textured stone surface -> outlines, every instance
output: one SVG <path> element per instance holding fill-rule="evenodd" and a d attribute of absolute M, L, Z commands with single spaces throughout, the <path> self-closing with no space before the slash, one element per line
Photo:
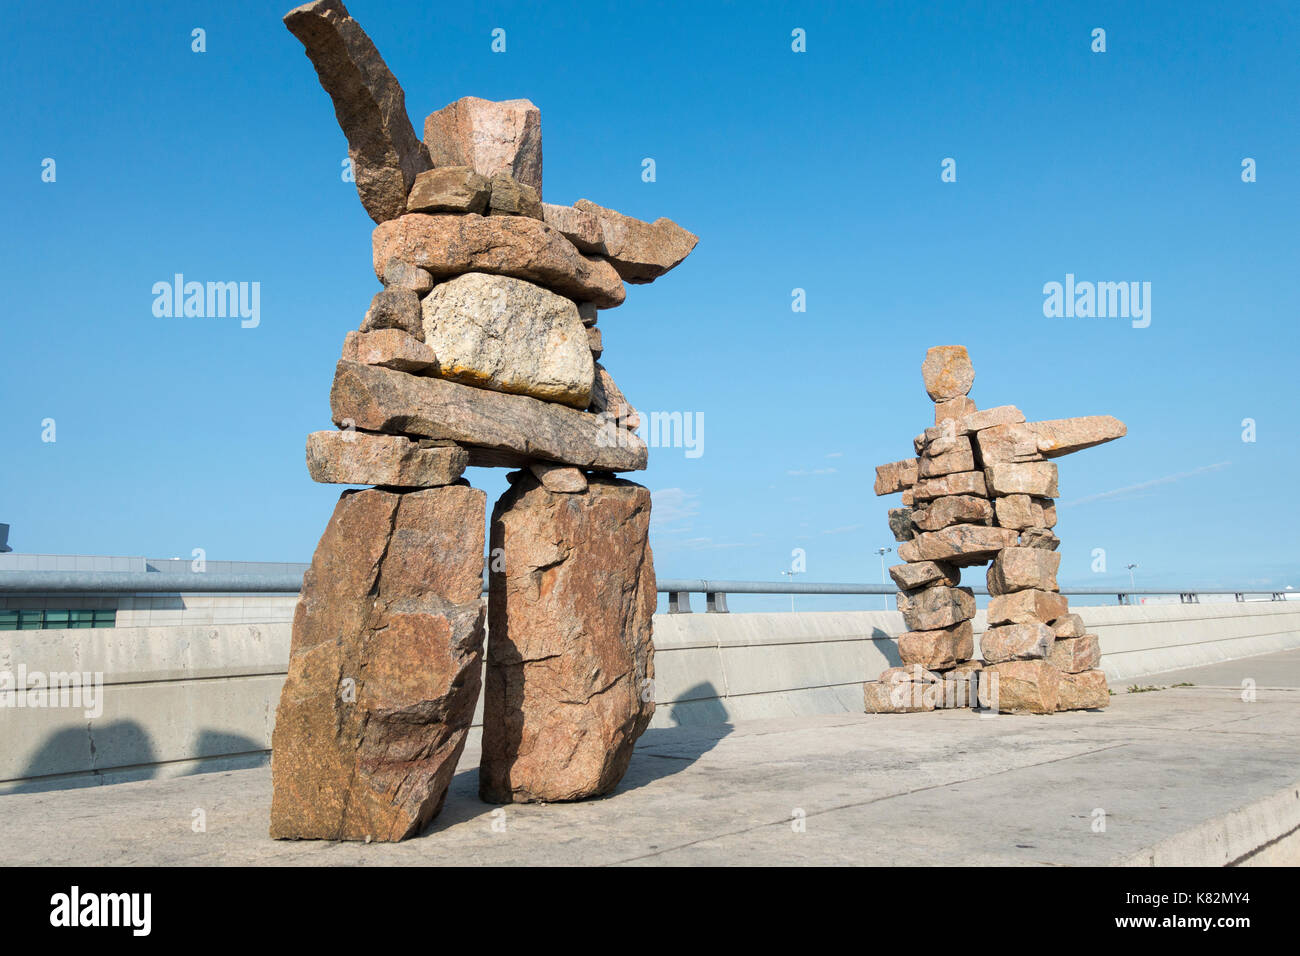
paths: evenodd
<path fill-rule="evenodd" d="M 936 683 L 942 680 L 939 674 L 918 665 L 904 665 L 888 668 L 879 675 L 878 682 L 885 684 L 892 684 L 907 681 L 927 683 Z"/>
<path fill-rule="evenodd" d="M 1055 458 L 1123 437 L 1127 432 L 1126 424 L 1111 416 L 1085 416 L 1073 418 L 1035 422 L 1030 425 L 1037 437 L 1038 450 L 1047 458 Z"/>
<path fill-rule="evenodd" d="M 1086 627 L 1080 615 L 1076 613 L 1069 613 L 1059 618 L 1053 622 L 1054 633 L 1057 639 L 1083 636 L 1086 632 Z"/>
<path fill-rule="evenodd" d="M 1059 545 L 1060 539 L 1047 528 L 1031 528 L 1021 532 L 1019 546 L 1027 548 L 1038 548 L 1055 551 Z"/>
<path fill-rule="evenodd" d="M 959 447 L 958 437 L 959 437 L 957 421 L 953 419 L 946 419 L 927 429 L 914 440 L 914 447 L 919 456 L 922 452 L 927 452 L 934 457 Z"/>
<path fill-rule="evenodd" d="M 973 681 L 977 679 L 979 672 L 984 668 L 984 663 L 979 660 L 969 660 L 961 663 L 952 668 L 940 672 L 945 681 Z"/>
<path fill-rule="evenodd" d="M 491 101 L 471 96 L 460 99 L 429 115 L 424 124 L 424 140 L 434 166 L 467 166 L 488 179 L 501 172 L 541 193 L 543 176 L 542 137 L 539 109 L 528 100 Z"/>
<path fill-rule="evenodd" d="M 1054 712 L 1057 708 L 1060 695 L 1061 673 L 1045 660 L 1018 660 L 987 666 L 981 673 L 978 691 L 980 706 L 1000 712 L 1046 714 Z"/>
<path fill-rule="evenodd" d="M 915 484 L 917 480 L 918 463 L 916 458 L 908 458 L 900 461 L 877 466 L 874 491 L 877 496 L 898 492 Z"/>
<path fill-rule="evenodd" d="M 993 507 L 988 499 L 969 495 L 939 497 L 932 500 L 923 508 L 916 509 L 913 516 L 913 522 L 916 527 L 924 531 L 936 531 L 948 526 L 961 523 L 984 524 L 992 520 Z"/>
<path fill-rule="evenodd" d="M 950 474 L 935 478 L 922 479 L 915 482 L 913 491 L 915 499 L 919 502 L 947 496 L 966 495 L 987 496 L 987 488 L 984 474 L 981 470 Z"/>
<path fill-rule="evenodd" d="M 980 642 L 981 656 L 987 664 L 995 664 L 1007 661 L 1046 658 L 1054 640 L 1052 629 L 1042 622 L 1029 622 L 990 627 L 982 633 Z"/>
<path fill-rule="evenodd" d="M 1013 530 L 979 525 L 960 524 L 951 526 L 938 531 L 921 533 L 912 540 L 901 544 L 898 551 L 900 557 L 909 562 L 926 560 L 947 561 L 959 567 L 985 562 L 1002 549 L 1017 546 L 1018 536 Z"/>
<path fill-rule="evenodd" d="M 490 632 L 484 701 L 484 729 L 479 791 L 484 799 L 494 803 L 574 800 L 610 792 L 626 770 L 634 744 L 654 713 L 652 620 L 656 599 L 653 563 L 647 537 L 650 514 L 649 490 L 629 482 L 593 476 L 586 493 L 553 495 L 530 474 L 525 474 L 505 493 L 493 510 L 491 546 L 504 549 L 504 567 L 490 573 Z"/>
<path fill-rule="evenodd" d="M 376 223 L 396 218 L 404 212 L 408 192 L 418 174 L 430 167 L 429 157 L 411 125 L 402 88 L 384 62 L 374 44 L 339 0 L 317 0 L 291 10 L 283 19 L 288 29 L 302 42 L 324 88 L 333 101 L 336 117 L 348 141 L 356 188 L 367 212 Z"/>
<path fill-rule="evenodd" d="M 536 459 L 608 471 L 643 470 L 647 457 L 646 444 L 636 435 L 620 428 L 618 441 L 611 441 L 606 427 L 597 415 L 537 399 L 471 387 L 448 381 L 343 361 L 338 366 L 330 396 L 334 423 L 344 428 L 351 424 L 362 430 L 450 440 L 468 446 L 471 465 L 523 467 Z"/>
<path fill-rule="evenodd" d="M 890 575 L 899 589 L 910 590 L 933 584 L 939 584 L 953 588 L 959 584 L 960 572 L 956 567 L 941 562 L 921 561 L 922 562 L 900 564 L 889 568 Z"/>
<path fill-rule="evenodd" d="M 954 419 L 960 419 L 976 411 L 975 403 L 965 395 L 953 399 L 937 402 L 935 406 L 935 423 L 938 424 L 945 420 Z"/>
<path fill-rule="evenodd" d="M 426 372 L 437 367 L 437 357 L 432 348 L 408 333 L 398 329 L 387 328 L 368 332 L 351 331 L 346 335 L 341 357 L 344 360 L 415 373 Z"/>
<path fill-rule="evenodd" d="M 1059 593 L 1031 588 L 991 597 L 987 610 L 987 621 L 988 625 L 1034 622 L 1052 623 L 1067 613 L 1068 599 Z"/>
<path fill-rule="evenodd" d="M 897 641 L 900 657 L 904 664 L 918 664 L 930 670 L 939 670 L 952 667 L 973 657 L 974 652 L 973 629 L 970 621 L 964 621 L 951 627 L 936 630 L 904 632 Z"/>
<path fill-rule="evenodd" d="M 888 509 L 888 521 L 890 529 L 896 541 L 906 541 L 913 537 L 916 530 L 912 521 L 913 509 L 904 507 L 905 508 Z"/>
<path fill-rule="evenodd" d="M 309 473 L 314 481 L 324 483 L 390 486 L 400 488 L 426 488 L 452 484 L 461 477 L 469 461 L 468 452 L 456 445 L 425 447 L 404 437 L 344 431 L 319 431 L 308 435 L 306 454 Z"/>
<path fill-rule="evenodd" d="M 995 495 L 1027 494 L 1033 496 L 1054 498 L 1058 496 L 1057 477 L 1057 466 L 1053 463 L 1044 461 L 1020 463 L 995 463 L 984 468 L 984 475 L 989 492 Z"/>
<path fill-rule="evenodd" d="M 589 351 L 595 359 L 599 359 L 603 353 L 603 337 L 600 329 L 592 327 L 586 327 L 585 333 Z"/>
<path fill-rule="evenodd" d="M 1048 661 L 1064 673 L 1078 673 L 1099 667 L 1101 656 L 1098 637 L 1093 634 L 1085 634 L 1078 637 L 1058 638 L 1049 650 Z"/>
<path fill-rule="evenodd" d="M 982 463 L 986 468 L 992 464 L 1002 462 L 1024 462 L 1042 460 L 1038 448 L 1038 438 L 1034 431 L 1024 423 L 999 424 L 979 431 L 975 435 Z"/>
<path fill-rule="evenodd" d="M 932 478 L 954 473 L 971 472 L 975 466 L 972 446 L 969 437 L 959 436 L 953 440 L 953 448 L 935 455 L 929 448 L 926 454 L 920 457 L 918 474 L 920 478 Z"/>
<path fill-rule="evenodd" d="M 489 198 L 493 191 L 491 183 L 488 179 L 467 166 L 447 166 L 421 172 L 416 178 L 406 203 L 406 211 L 432 213 L 445 212 L 482 214 L 487 209 Z"/>
<path fill-rule="evenodd" d="M 968 394 L 974 382 L 975 374 L 965 346 L 937 346 L 929 349 L 922 365 L 922 373 L 927 393 L 933 401 L 939 402 L 952 400 Z"/>
<path fill-rule="evenodd" d="M 412 291 L 421 296 L 427 294 L 432 288 L 434 284 L 431 274 L 397 258 L 391 258 L 385 264 L 382 280 L 386 289 Z"/>
<path fill-rule="evenodd" d="M 900 592 L 897 598 L 898 609 L 902 614 L 909 631 L 931 631 L 949 627 L 974 617 L 976 605 L 972 590 L 968 588 L 956 588 L 939 585 L 920 589 Z"/>
<path fill-rule="evenodd" d="M 599 221 L 605 253 L 613 267 L 625 281 L 633 283 L 647 283 L 669 271 L 686 258 L 698 242 L 698 237 L 666 218 L 659 218 L 651 224 L 603 207 L 584 199 L 575 204 L 575 208 L 591 214 Z"/>
<path fill-rule="evenodd" d="M 583 409 L 589 405 L 595 373 L 594 364 L 574 302 L 521 279 L 471 272 L 439 284 L 422 302 L 424 340 L 438 356 L 437 376 L 461 383 L 514 394 L 526 395 Z"/>
<path fill-rule="evenodd" d="M 559 231 L 582 252 L 603 255 L 606 251 L 599 217 L 592 212 L 574 207 L 544 203 L 542 207 L 543 221 Z"/>
<path fill-rule="evenodd" d="M 1035 548 L 1009 547 L 996 554 L 987 574 L 988 591 L 992 595 L 999 595 L 1030 588 L 1051 591 L 1058 591 L 1056 575 L 1062 557 L 1056 552 Z"/>
<path fill-rule="evenodd" d="M 483 629 L 482 587 L 484 494 L 463 484 L 402 494 L 374 489 L 344 492 L 316 550 L 295 612 L 288 672 L 279 703 L 272 741 L 273 790 L 270 835 L 277 838 L 393 841 L 417 834 L 441 807 L 472 720 L 479 691 Z"/>
<path fill-rule="evenodd" d="M 634 430 L 640 426 L 639 416 L 618 387 L 609 372 L 597 361 L 595 367 L 596 372 L 590 408 L 593 413 L 609 415 L 620 426 L 629 430 Z"/>
<path fill-rule="evenodd" d="M 1075 674 L 1064 673 L 1060 675 L 1059 692 L 1057 710 L 1098 709 L 1107 707 L 1111 701 L 1105 673 L 1100 670 L 1089 670 Z"/>
<path fill-rule="evenodd" d="M 363 333 L 383 329 L 396 329 L 404 332 L 419 340 L 423 340 L 423 330 L 421 321 L 420 300 L 418 294 L 411 290 L 396 288 L 385 289 L 375 294 L 359 328 Z"/>
<path fill-rule="evenodd" d="M 998 425 L 1018 423 L 1026 421 L 1022 411 L 1013 405 L 1004 405 L 978 411 L 973 409 L 958 420 L 958 432 L 964 434 L 975 432 Z"/>
<path fill-rule="evenodd" d="M 542 204 L 537 190 L 527 184 L 521 183 L 504 173 L 499 173 L 491 178 L 489 208 L 493 214 L 519 215 L 543 220 Z"/>
<path fill-rule="evenodd" d="M 593 302 L 601 308 L 611 308 L 622 303 L 626 294 L 622 281 L 608 262 L 586 258 L 561 234 L 537 219 L 521 216 L 490 216 L 411 213 L 378 225 L 372 235 L 373 259 L 376 275 L 382 275 L 382 265 L 394 256 L 428 271 L 436 278 L 447 278 L 471 271 L 510 276 L 534 282 L 576 300 Z"/>
<path fill-rule="evenodd" d="M 1009 495 L 995 499 L 996 519 L 999 526 L 1008 528 L 1025 529 L 1036 527 L 1050 527 L 1056 524 L 1056 512 L 1054 503 L 1049 499 L 1037 498 L 1026 495 Z"/>
<path fill-rule="evenodd" d="M 587 490 L 588 482 L 583 472 L 575 467 L 540 463 L 531 463 L 529 469 L 547 491 L 558 493 L 581 493 Z"/>
<path fill-rule="evenodd" d="M 866 712 L 872 714 L 928 712 L 935 709 L 934 693 L 926 693 L 924 686 L 905 681 L 896 683 L 868 682 L 864 684 L 864 707 Z"/>

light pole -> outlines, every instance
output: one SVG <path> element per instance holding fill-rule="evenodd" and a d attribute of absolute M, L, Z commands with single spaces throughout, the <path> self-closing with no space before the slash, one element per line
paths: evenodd
<path fill-rule="evenodd" d="M 892 552 L 893 548 L 878 548 L 877 552 L 880 557 L 882 585 L 887 585 L 887 578 L 884 555 L 888 553 Z M 888 611 L 888 595 L 883 595 L 883 608 Z"/>
<path fill-rule="evenodd" d="M 1134 569 L 1140 566 L 1136 563 L 1131 563 L 1126 566 L 1130 573 L 1130 578 L 1131 590 L 1135 589 Z"/>
<path fill-rule="evenodd" d="M 792 584 L 794 575 L 801 572 L 791 569 L 789 570 L 783 570 L 781 573 L 790 577 Z M 791 592 L 791 611 L 795 611 L 795 595 Z"/>

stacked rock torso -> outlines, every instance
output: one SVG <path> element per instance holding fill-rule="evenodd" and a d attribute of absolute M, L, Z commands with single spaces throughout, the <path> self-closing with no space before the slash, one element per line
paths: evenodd
<path fill-rule="evenodd" d="M 485 496 L 460 478 L 468 465 L 520 468 L 494 510 L 481 795 L 494 802 L 573 800 L 609 792 L 620 780 L 654 709 L 652 623 L 656 592 L 648 535 L 650 492 L 613 474 L 647 467 L 638 416 L 603 365 L 597 312 L 623 303 L 625 282 L 649 282 L 683 261 L 698 240 L 668 219 L 645 223 L 583 200 L 572 207 L 543 203 L 540 111 L 527 100 L 495 102 L 467 96 L 429 116 L 421 143 L 405 112 L 405 95 L 369 38 L 338 0 L 316 0 L 287 14 L 284 21 L 305 46 L 348 140 L 359 196 L 375 223 L 372 266 L 384 286 L 344 342 L 329 399 L 335 430 L 309 435 L 306 461 L 314 481 L 374 486 L 343 493 L 305 577 L 273 739 L 271 835 L 283 838 L 398 840 L 418 833 L 441 808 L 478 700 L 483 666 Z"/>
<path fill-rule="evenodd" d="M 1056 522 L 1057 469 L 1050 459 L 1122 437 L 1127 428 L 1113 417 L 1099 416 L 1029 423 L 1014 405 L 978 411 L 968 396 L 976 375 L 964 346 L 930 348 L 922 367 L 926 390 L 935 405 L 935 424 L 913 440 L 917 456 L 877 467 L 876 495 L 902 493 L 904 508 L 890 510 L 889 521 L 904 563 L 889 570 L 900 591 L 897 603 L 908 629 L 897 641 L 903 668 L 891 668 L 864 688 L 865 709 L 873 713 L 898 713 L 975 705 L 1016 714 L 1105 707 L 1110 702 L 1096 635 L 1086 634 L 1058 587 L 1059 541 L 1051 530 Z M 959 587 L 960 568 L 989 563 L 987 627 L 980 640 L 982 660 L 973 661 L 974 593 Z"/>

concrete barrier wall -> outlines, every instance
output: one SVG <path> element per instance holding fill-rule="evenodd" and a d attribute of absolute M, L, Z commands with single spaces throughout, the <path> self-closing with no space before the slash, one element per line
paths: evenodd
<path fill-rule="evenodd" d="M 180 775 L 265 764 L 289 646 L 289 622 L 252 623 L 6 632 L 0 643 L 0 673 L 89 674 L 90 697 L 77 700 L 75 707 L 0 707 L 0 793 Z M 655 620 L 657 709 L 652 726 L 675 726 L 779 716 L 862 711 L 862 683 L 898 661 L 895 637 L 904 627 L 897 611 L 658 615 Z M 1300 647 L 1300 602 L 1252 602 L 1235 604 L 1088 607 L 1076 609 L 1101 640 L 1106 673 L 1116 686 L 1152 673 Z M 95 674 L 102 674 L 102 694 L 95 694 Z M 983 630 L 983 612 L 975 620 L 977 634 Z"/>

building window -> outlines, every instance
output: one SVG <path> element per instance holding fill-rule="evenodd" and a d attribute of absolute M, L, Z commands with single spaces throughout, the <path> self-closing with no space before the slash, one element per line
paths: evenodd
<path fill-rule="evenodd" d="M 11 630 L 103 628 L 111 628 L 115 626 L 115 610 L 89 609 L 0 609 L 0 631 Z"/>

